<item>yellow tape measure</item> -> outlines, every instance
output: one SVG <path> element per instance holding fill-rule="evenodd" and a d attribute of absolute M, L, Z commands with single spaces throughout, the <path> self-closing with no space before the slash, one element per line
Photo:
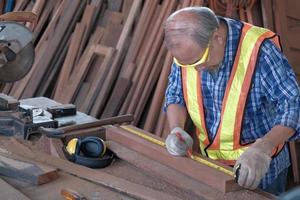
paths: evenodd
<path fill-rule="evenodd" d="M 195 155 L 191 155 L 190 158 L 195 161 L 213 168 L 223 172 L 231 176 L 234 176 L 234 173 L 231 171 L 216 164 L 208 161 L 200 157 Z M 139 131 L 134 129 L 127 126 L 119 126 L 122 128 L 128 131 L 145 139 L 155 144 L 159 145 L 163 147 L 165 146 L 165 144 L 164 142 L 147 135 Z"/>

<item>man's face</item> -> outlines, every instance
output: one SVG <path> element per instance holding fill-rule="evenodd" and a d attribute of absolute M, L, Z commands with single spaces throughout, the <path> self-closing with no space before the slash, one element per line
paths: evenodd
<path fill-rule="evenodd" d="M 203 48 L 201 47 L 194 41 L 188 37 L 177 36 L 177 38 L 170 38 L 174 40 L 175 41 L 169 41 L 173 44 L 169 49 L 169 50 L 177 62 L 177 64 L 178 64 L 184 67 L 186 65 L 193 65 L 187 67 L 194 67 L 199 70 L 210 70 L 209 61 L 210 54 L 210 50 L 209 45 Z"/>

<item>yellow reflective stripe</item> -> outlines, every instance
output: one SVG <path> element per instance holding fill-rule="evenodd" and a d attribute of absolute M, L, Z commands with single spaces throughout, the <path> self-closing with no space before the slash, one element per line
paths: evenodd
<path fill-rule="evenodd" d="M 251 58 L 252 50 L 256 44 L 257 39 L 263 34 L 269 30 L 252 26 L 246 33 L 241 45 L 241 50 L 240 57 L 238 61 L 238 67 L 235 75 L 233 79 L 231 87 L 229 92 L 224 111 L 222 120 L 222 124 L 220 128 L 220 149 L 233 149 L 233 146 L 235 121 L 237 113 L 237 107 L 241 93 L 243 82 L 244 81 L 250 59 Z"/>
<path fill-rule="evenodd" d="M 188 103 L 187 108 L 190 116 L 192 120 L 200 132 L 199 136 L 200 138 L 199 139 L 203 142 L 205 139 L 206 138 L 204 132 L 205 134 L 204 128 L 201 124 L 201 116 L 199 112 L 198 98 L 197 96 L 198 90 L 197 92 L 197 87 L 199 83 L 197 81 L 198 72 L 197 71 L 195 68 L 186 68 L 186 79 L 188 80 L 186 83 L 187 93 Z"/>
<path fill-rule="evenodd" d="M 247 148 L 248 147 L 244 147 L 236 150 L 213 150 L 207 149 L 206 151 L 208 155 L 208 157 L 214 160 L 237 160 L 241 155 Z"/>

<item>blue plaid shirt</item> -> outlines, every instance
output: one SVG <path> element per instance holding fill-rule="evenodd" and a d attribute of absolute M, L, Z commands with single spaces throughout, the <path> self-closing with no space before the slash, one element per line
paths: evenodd
<path fill-rule="evenodd" d="M 294 140 L 299 137 L 300 129 L 299 116 L 300 118 L 300 90 L 293 71 L 286 58 L 274 44 L 270 40 L 266 40 L 261 47 L 255 72 L 252 79 L 252 84 L 248 96 L 244 114 L 241 137 L 242 143 L 247 143 L 252 142 L 268 133 L 272 127 L 279 124 L 285 126 L 293 128 L 297 131 L 290 140 Z M 219 19 L 225 21 L 228 27 L 226 47 L 224 58 L 218 71 L 214 72 L 202 71 L 202 89 L 203 101 L 205 112 L 206 123 L 210 140 L 215 136 L 220 122 L 221 108 L 226 86 L 229 79 L 239 41 L 242 24 L 240 21 L 220 17 Z M 164 111 L 169 104 L 178 104 L 185 105 L 183 96 L 180 67 L 173 63 L 169 78 L 168 87 L 166 89 Z M 286 144 L 282 151 L 271 162 L 269 170 L 265 177 L 261 180 L 260 188 L 264 189 L 273 182 L 282 171 L 290 166 L 290 161 L 288 147 Z"/>

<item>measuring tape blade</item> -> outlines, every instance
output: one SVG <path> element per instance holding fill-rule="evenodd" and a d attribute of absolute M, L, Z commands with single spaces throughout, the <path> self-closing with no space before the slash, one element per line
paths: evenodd
<path fill-rule="evenodd" d="M 234 173 L 231 171 L 223 167 L 211 162 L 204 159 L 198 156 L 194 155 L 190 155 L 190 158 L 193 160 L 202 164 L 204 164 L 212 168 L 216 169 L 225 173 L 231 176 L 234 176 Z M 162 141 L 147 135 L 139 131 L 134 129 L 127 126 L 119 126 L 122 128 L 144 139 L 158 145 L 163 147 L 165 146 L 165 142 Z"/>

